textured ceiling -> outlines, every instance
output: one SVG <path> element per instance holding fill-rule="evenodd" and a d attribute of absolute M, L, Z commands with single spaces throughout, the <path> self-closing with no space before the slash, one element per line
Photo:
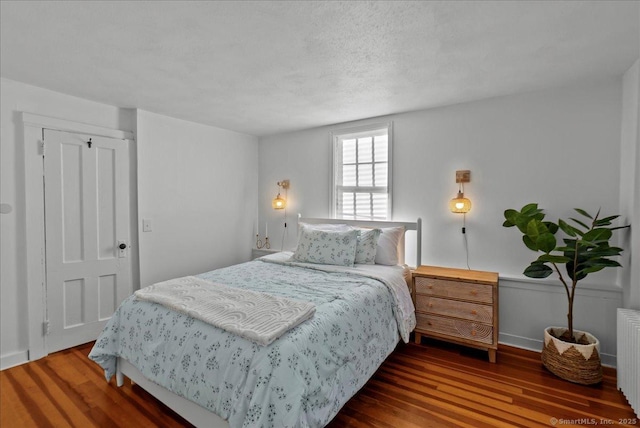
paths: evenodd
<path fill-rule="evenodd" d="M 138 108 L 178 118 L 260 136 L 371 117 L 592 80 L 622 74 L 640 55 L 640 2 L 399 2 L 281 2 L 271 1 L 247 2 L 64 2 L 0 2 L 1 34 L 0 72 L 3 77 L 120 107 Z"/>

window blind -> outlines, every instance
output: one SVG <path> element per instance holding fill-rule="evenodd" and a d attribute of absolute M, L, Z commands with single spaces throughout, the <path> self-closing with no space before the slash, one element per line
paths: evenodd
<path fill-rule="evenodd" d="M 390 216 L 390 188 L 389 184 L 390 166 L 390 143 L 389 126 L 384 126 L 358 132 L 343 133 L 334 135 L 334 188 L 333 194 L 334 214 L 335 218 L 370 220 L 387 220 Z"/>

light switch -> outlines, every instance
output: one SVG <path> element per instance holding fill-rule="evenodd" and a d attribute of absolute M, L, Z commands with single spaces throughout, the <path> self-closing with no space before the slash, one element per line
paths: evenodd
<path fill-rule="evenodd" d="M 152 227 L 152 219 L 143 219 L 143 232 L 152 232 L 153 228 Z"/>

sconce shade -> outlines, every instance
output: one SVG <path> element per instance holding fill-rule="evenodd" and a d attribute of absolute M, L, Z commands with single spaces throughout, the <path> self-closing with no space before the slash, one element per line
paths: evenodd
<path fill-rule="evenodd" d="M 466 213 L 470 211 L 471 207 L 471 202 L 469 199 L 465 198 L 463 192 L 458 192 L 457 197 L 452 199 L 449 204 L 449 207 L 452 213 Z"/>
<path fill-rule="evenodd" d="M 279 210 L 282 209 L 286 208 L 286 200 L 280 196 L 279 192 L 275 199 L 273 199 L 272 204 L 273 209 Z"/>

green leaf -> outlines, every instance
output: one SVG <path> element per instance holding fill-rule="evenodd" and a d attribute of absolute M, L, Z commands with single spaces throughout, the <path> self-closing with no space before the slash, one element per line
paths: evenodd
<path fill-rule="evenodd" d="M 561 219 L 560 219 L 558 223 L 559 228 L 568 235 L 574 237 L 577 235 L 577 230 L 573 227 L 571 226 Z"/>
<path fill-rule="evenodd" d="M 580 225 L 586 229 L 590 229 L 591 228 L 584 223 L 574 218 L 571 218 L 569 219 Z"/>
<path fill-rule="evenodd" d="M 594 223 L 595 226 L 606 226 L 611 224 L 611 221 L 621 216 L 617 215 L 613 215 L 615 216 L 610 216 L 605 218 L 596 220 Z"/>
<path fill-rule="evenodd" d="M 503 226 L 507 227 L 511 227 L 515 225 L 516 223 L 516 219 L 519 214 L 516 210 L 511 209 L 507 209 L 504 213 L 504 216 L 506 220 L 503 224 Z"/>
<path fill-rule="evenodd" d="M 512 209 L 508 209 L 504 211 L 504 215 L 506 219 L 511 219 L 519 214 L 517 210 Z"/>
<path fill-rule="evenodd" d="M 599 246 L 592 249 L 587 253 L 592 257 L 603 257 L 618 256 L 622 252 L 622 248 L 612 247 L 603 247 Z"/>
<path fill-rule="evenodd" d="M 553 270 L 547 265 L 534 262 L 524 270 L 523 274 L 528 277 L 533 278 L 545 278 L 552 274 Z"/>
<path fill-rule="evenodd" d="M 611 228 L 608 229 L 611 230 L 611 231 L 620 229 L 629 228 L 630 226 L 631 225 L 627 225 L 623 226 L 619 226 Z"/>
<path fill-rule="evenodd" d="M 578 268 L 574 279 L 574 264 L 572 260 L 565 265 L 568 276 L 573 280 L 577 280 L 578 281 L 584 279 L 587 275 L 587 273 L 581 272 L 582 268 L 578 263 Z"/>
<path fill-rule="evenodd" d="M 548 232 L 547 232 L 538 236 L 537 240 L 535 241 L 536 245 L 540 251 L 547 253 L 553 251 L 556 246 L 556 239 L 554 235 Z"/>
<path fill-rule="evenodd" d="M 530 249 L 537 252 L 539 250 L 538 249 L 534 241 L 526 235 L 523 235 L 522 239 L 523 239 L 524 244 Z"/>
<path fill-rule="evenodd" d="M 573 209 L 582 215 L 590 219 L 592 219 L 594 218 L 585 211 L 579 208 L 575 208 Z"/>
<path fill-rule="evenodd" d="M 544 255 L 539 256 L 537 260 L 539 262 L 557 263 L 564 264 L 572 260 L 568 257 L 556 255 L 546 254 L 542 254 Z"/>
<path fill-rule="evenodd" d="M 590 266 L 592 267 L 587 267 L 577 272 L 578 275 L 582 275 L 586 276 L 587 274 L 597 272 L 605 268 L 603 267 L 605 266 Z"/>
<path fill-rule="evenodd" d="M 555 223 L 548 221 L 542 223 L 546 226 L 550 233 L 554 234 L 557 233 L 558 229 L 558 225 L 555 224 Z"/>
<path fill-rule="evenodd" d="M 612 237 L 612 233 L 609 229 L 603 228 L 597 228 L 591 230 L 583 235 L 582 239 L 589 242 L 596 243 L 600 241 L 607 241 Z"/>
<path fill-rule="evenodd" d="M 584 265 L 591 266 L 614 267 L 621 267 L 621 264 L 617 261 L 604 258 L 598 258 L 594 260 L 590 260 Z"/>
<path fill-rule="evenodd" d="M 526 234 L 527 232 L 527 226 L 528 224 L 531 220 L 531 218 L 527 216 L 518 216 L 516 219 L 516 225 L 520 231 L 521 233 Z"/>
<path fill-rule="evenodd" d="M 538 204 L 536 203 L 531 203 L 522 207 L 521 211 L 519 211 L 523 214 L 530 215 L 532 215 L 536 213 L 541 211 L 539 210 L 538 209 Z"/>
<path fill-rule="evenodd" d="M 580 253 L 585 252 L 596 247 L 598 247 L 599 243 L 584 240 L 580 240 L 577 248 Z"/>
<path fill-rule="evenodd" d="M 540 234 L 548 233 L 548 229 L 540 220 L 532 219 L 527 225 L 527 234 L 532 240 L 536 240 Z"/>

